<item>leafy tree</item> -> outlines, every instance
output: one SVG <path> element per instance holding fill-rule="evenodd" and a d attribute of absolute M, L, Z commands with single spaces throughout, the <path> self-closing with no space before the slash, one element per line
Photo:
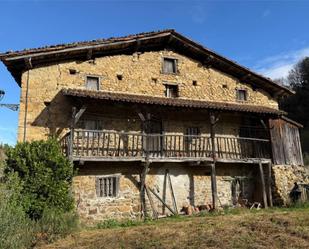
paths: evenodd
<path fill-rule="evenodd" d="M 289 73 L 287 78 L 287 82 L 292 88 L 295 92 L 295 95 L 291 96 L 288 98 L 282 100 L 280 104 L 281 108 L 288 112 L 288 116 L 292 119 L 297 121 L 304 125 L 304 129 L 301 130 L 301 134 L 302 146 L 304 152 L 309 152 L 309 57 L 306 57 L 296 64 L 293 69 Z"/>
<path fill-rule="evenodd" d="M 62 153 L 59 145 L 56 139 L 49 139 L 46 141 L 39 141 L 19 143 L 13 148 L 7 148 L 6 153 L 7 157 L 4 172 L 6 176 L 10 175 L 13 171 L 17 173 L 23 187 L 21 191 L 21 202 L 24 209 L 31 219 L 41 219 L 43 212 L 46 208 L 56 208 L 56 209 L 64 212 L 72 210 L 74 206 L 73 199 L 70 193 L 70 188 L 73 175 L 73 167 L 71 163 Z"/>

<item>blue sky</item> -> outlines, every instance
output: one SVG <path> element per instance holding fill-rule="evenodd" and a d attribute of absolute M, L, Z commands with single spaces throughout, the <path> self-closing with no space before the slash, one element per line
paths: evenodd
<path fill-rule="evenodd" d="M 211 49 L 239 63 L 265 75 L 274 78 L 286 76 L 291 67 L 301 58 L 309 54 L 309 16 L 309 1 L 171 1 L 98 1 L 83 0 L 51 1 L 38 0 L 32 1 L 6 1 L 0 0 L 0 51 L 16 50 L 68 42 L 105 38 L 161 29 L 172 28 Z M 14 144 L 16 140 L 18 113 L 0 107 L 0 143 Z M 0 64 L 0 89 L 5 90 L 6 94 L 1 103 L 19 103 L 19 88 L 3 64 Z"/>

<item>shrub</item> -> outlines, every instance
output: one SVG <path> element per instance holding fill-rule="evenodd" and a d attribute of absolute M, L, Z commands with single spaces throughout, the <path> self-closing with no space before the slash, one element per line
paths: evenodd
<path fill-rule="evenodd" d="M 0 186 L 0 249 L 10 249 L 29 248 L 34 241 L 35 237 L 35 231 L 36 227 L 34 222 L 30 220 L 19 203 L 20 195 L 21 184 L 16 174 L 11 174 L 7 176 L 7 183 Z"/>
<path fill-rule="evenodd" d="M 73 198 L 70 193 L 70 188 L 73 175 L 73 167 L 69 160 L 61 153 L 60 147 L 56 139 L 51 138 L 46 141 L 39 141 L 19 143 L 13 148 L 8 148 L 6 152 L 7 156 L 6 163 L 4 171 L 6 176 L 12 172 L 17 172 L 23 186 L 20 200 L 24 209 L 31 219 L 40 219 L 43 214 L 43 210 L 50 208 L 55 208 L 63 212 L 71 211 L 74 207 Z"/>

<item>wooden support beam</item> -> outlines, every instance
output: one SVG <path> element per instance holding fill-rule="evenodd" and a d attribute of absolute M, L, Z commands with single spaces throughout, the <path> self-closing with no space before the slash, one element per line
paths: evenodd
<path fill-rule="evenodd" d="M 74 119 L 75 121 L 76 111 L 76 107 L 72 107 L 72 115 L 70 137 L 69 153 L 69 157 L 72 162 L 73 160 L 73 150 L 74 134 L 75 123 Z"/>
<path fill-rule="evenodd" d="M 266 189 L 264 175 L 263 166 L 261 162 L 259 162 L 259 171 L 261 183 L 262 193 L 263 200 L 264 206 L 264 208 L 268 208 L 267 200 Z"/>
<path fill-rule="evenodd" d="M 175 215 L 176 214 L 172 208 L 164 201 L 162 199 L 156 192 L 155 194 L 155 190 L 154 192 L 151 188 L 148 189 L 152 192 L 151 193 L 155 195 L 156 198 L 157 196 L 157 198 L 162 204 L 166 206 L 166 207 L 171 213 Z"/>
<path fill-rule="evenodd" d="M 85 111 L 86 111 L 87 107 L 86 105 L 83 105 L 79 111 L 75 114 L 74 119 L 74 126 L 76 125 L 81 117 Z"/>
<path fill-rule="evenodd" d="M 272 169 L 272 163 L 270 162 L 266 165 L 268 166 L 267 173 L 268 174 L 267 177 L 267 189 L 268 199 L 268 203 L 270 207 L 273 207 L 272 192 L 272 175 L 271 177 L 272 171 L 271 173 Z"/>
<path fill-rule="evenodd" d="M 144 162 L 146 163 L 142 163 L 143 167 L 143 169 L 140 178 L 140 190 L 141 208 L 142 215 L 145 219 L 147 216 L 146 200 L 145 197 L 145 188 L 146 176 L 149 170 L 149 165 L 150 165 L 149 161 Z"/>
<path fill-rule="evenodd" d="M 216 209 L 218 201 L 217 194 L 217 187 L 216 176 L 215 163 L 212 163 L 210 164 L 211 168 L 211 181 L 212 197 L 212 201 L 213 209 Z"/>
<path fill-rule="evenodd" d="M 215 209 L 217 205 L 217 190 L 216 173 L 215 166 L 217 158 L 216 158 L 215 139 L 215 124 L 217 123 L 218 119 L 213 112 L 210 112 L 210 132 L 211 140 L 212 152 L 212 156 L 213 162 L 209 165 L 211 165 L 211 183 L 212 195 L 212 199 L 213 209 Z"/>
<path fill-rule="evenodd" d="M 150 203 L 153 213 L 153 218 L 158 219 L 159 215 L 155 207 L 152 196 L 151 195 L 147 186 L 145 186 L 146 193 Z"/>

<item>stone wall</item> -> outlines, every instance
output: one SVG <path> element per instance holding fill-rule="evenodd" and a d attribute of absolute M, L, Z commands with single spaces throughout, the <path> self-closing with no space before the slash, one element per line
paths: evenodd
<path fill-rule="evenodd" d="M 141 166 L 139 163 L 88 163 L 80 167 L 79 175 L 74 178 L 73 183 L 73 190 L 77 205 L 77 209 L 82 221 L 90 223 L 108 219 L 135 219 L 139 217 L 140 213 L 140 200 L 138 183 Z M 146 178 L 146 185 L 152 189 L 172 207 L 172 199 L 170 191 L 166 181 L 166 169 L 169 172 L 175 195 L 178 209 L 179 212 L 182 207 L 189 204 L 196 206 L 212 203 L 211 192 L 210 168 L 205 165 L 201 166 L 189 166 L 188 164 L 166 163 L 153 163 L 149 172 Z M 255 182 L 252 180 L 255 173 L 254 169 L 247 166 L 228 164 L 217 164 L 217 177 L 218 195 L 221 206 L 232 206 L 232 191 L 231 193 L 232 180 L 236 177 L 245 177 L 247 180 L 245 186 L 245 197 L 252 201 L 254 197 Z M 120 175 L 119 196 L 113 198 L 96 197 L 95 180 L 96 176 L 113 175 L 113 174 Z M 159 213 L 163 213 L 163 205 L 152 195 L 156 209 Z M 151 214 L 149 202 L 147 201 L 149 213 Z M 165 213 L 170 213 L 167 209 Z"/>
<path fill-rule="evenodd" d="M 144 94 L 154 96 L 164 96 L 165 88 L 165 83 L 178 84 L 180 98 L 209 100 L 227 102 L 236 102 L 236 88 L 247 89 L 248 93 L 248 101 L 243 104 L 261 105 L 274 108 L 278 108 L 277 102 L 267 93 L 259 89 L 254 89 L 246 82 L 241 82 L 235 78 L 212 68 L 207 68 L 203 66 L 198 62 L 189 58 L 171 51 L 146 52 L 141 54 L 108 56 L 89 61 L 76 61 L 63 63 L 55 65 L 48 65 L 30 70 L 23 73 L 21 94 L 19 119 L 18 140 L 22 140 L 24 131 L 23 130 L 25 114 L 25 101 L 27 83 L 29 83 L 27 114 L 26 124 L 27 126 L 27 140 L 39 139 L 44 139 L 51 133 L 61 133 L 64 128 L 68 126 L 68 121 L 71 111 L 71 105 L 68 100 L 59 94 L 60 90 L 65 87 L 78 88 L 84 88 L 86 76 L 92 75 L 100 77 L 100 90 L 123 92 L 138 94 Z M 178 59 L 178 74 L 162 74 L 162 58 L 165 56 L 172 57 Z M 70 69 L 74 69 L 77 74 L 70 74 Z M 118 74 L 122 75 L 122 81 L 117 78 Z M 192 83 L 196 80 L 196 84 Z"/>
<path fill-rule="evenodd" d="M 307 185 L 309 181 L 309 177 L 307 172 L 306 171 L 304 166 L 288 165 L 273 165 L 272 169 L 273 181 L 273 200 L 275 205 L 284 205 L 288 204 L 292 201 L 291 200 L 289 195 L 294 186 L 294 182 L 301 183 L 307 183 Z"/>

